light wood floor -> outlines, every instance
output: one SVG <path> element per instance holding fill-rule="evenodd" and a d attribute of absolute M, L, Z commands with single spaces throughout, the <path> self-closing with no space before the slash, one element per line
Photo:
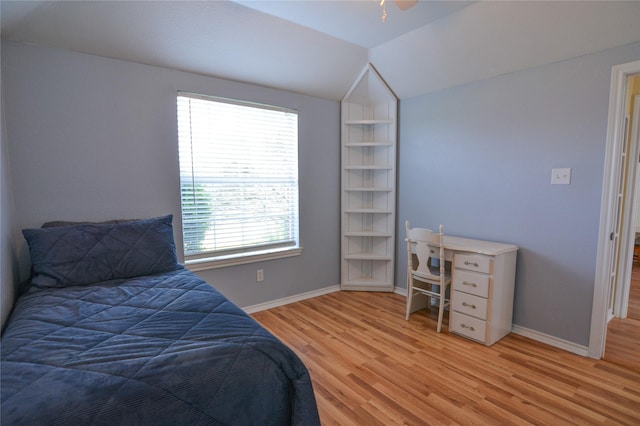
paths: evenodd
<path fill-rule="evenodd" d="M 634 263 L 632 271 L 628 309 L 628 316 L 624 319 L 615 318 L 610 321 L 607 328 L 607 334 L 604 359 L 608 361 L 640 371 L 640 265 Z"/>
<path fill-rule="evenodd" d="M 446 326 L 441 334 L 435 333 L 435 322 L 425 310 L 414 314 L 409 322 L 404 320 L 404 297 L 390 293 L 335 292 L 331 294 L 256 313 L 254 317 L 296 351 L 310 371 L 323 425 L 425 425 L 448 424 L 476 425 L 533 424 L 553 425 L 578 424 L 601 425 L 640 425 L 640 372 L 607 361 L 585 358 L 512 334 L 488 348 L 447 332 Z"/>

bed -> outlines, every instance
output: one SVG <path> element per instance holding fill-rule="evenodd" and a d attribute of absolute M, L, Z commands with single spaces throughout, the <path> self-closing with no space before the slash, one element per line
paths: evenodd
<path fill-rule="evenodd" d="M 28 290 L 18 298 L 1 340 L 1 419 L 3 424 L 117 424 L 154 425 L 169 424 L 192 425 L 320 425 L 318 411 L 308 370 L 295 353 L 220 293 L 177 262 L 170 215 L 151 219 L 95 224 L 85 223 L 23 230 L 31 255 L 33 275 Z"/>

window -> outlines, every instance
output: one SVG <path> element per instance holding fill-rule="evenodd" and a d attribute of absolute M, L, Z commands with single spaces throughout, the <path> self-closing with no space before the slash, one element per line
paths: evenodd
<path fill-rule="evenodd" d="M 179 92 L 177 99 L 181 200 L 185 261 L 193 270 L 299 254 L 298 222 L 298 116 L 296 111 L 272 106 Z"/>

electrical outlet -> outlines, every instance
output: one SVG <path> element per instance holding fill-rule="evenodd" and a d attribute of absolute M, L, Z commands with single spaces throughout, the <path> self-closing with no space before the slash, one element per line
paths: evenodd
<path fill-rule="evenodd" d="M 258 282 L 262 282 L 264 279 L 264 273 L 263 269 L 258 269 L 257 272 L 256 277 L 256 281 Z"/>
<path fill-rule="evenodd" d="M 571 178 L 571 168 L 553 168 L 552 171 L 551 184 L 563 184 L 567 185 L 570 184 Z"/>

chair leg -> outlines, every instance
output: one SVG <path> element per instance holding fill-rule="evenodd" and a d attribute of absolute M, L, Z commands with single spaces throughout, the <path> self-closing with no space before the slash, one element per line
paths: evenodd
<path fill-rule="evenodd" d="M 444 309 L 445 303 L 445 292 L 440 291 L 442 292 L 441 293 L 439 300 L 439 310 L 438 317 L 437 332 L 440 333 L 443 320 Z"/>
<path fill-rule="evenodd" d="M 412 287 L 411 278 L 408 278 L 407 283 L 407 290 L 406 309 L 406 313 L 405 320 L 409 320 L 410 315 L 410 311 L 412 303 L 413 291 Z"/>

